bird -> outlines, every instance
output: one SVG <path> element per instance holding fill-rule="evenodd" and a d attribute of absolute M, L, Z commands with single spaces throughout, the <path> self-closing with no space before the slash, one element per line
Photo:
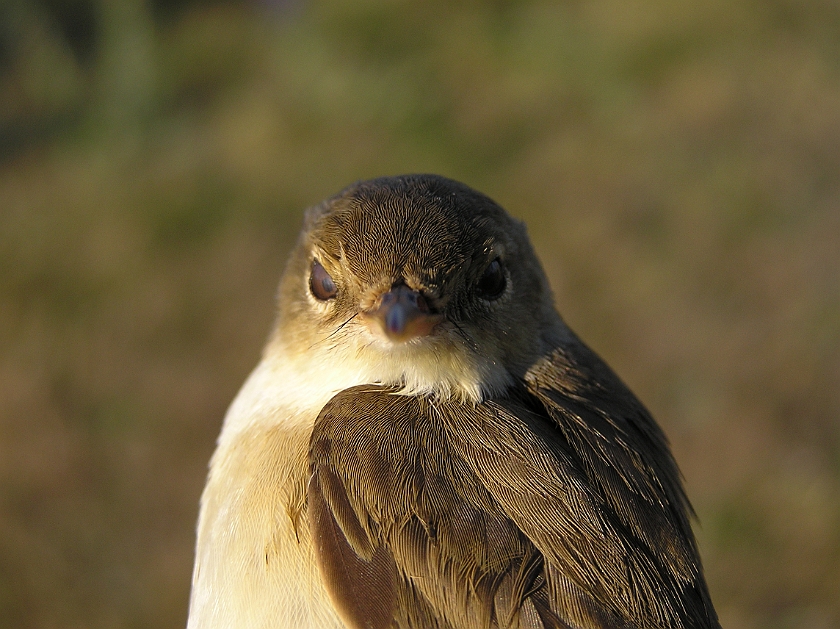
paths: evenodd
<path fill-rule="evenodd" d="M 488 197 L 459 182 L 437 175 L 414 174 L 359 181 L 305 212 L 303 228 L 279 282 L 276 319 L 260 360 L 227 411 L 200 502 L 188 628 L 449 629 L 675 629 L 720 628 L 691 526 L 693 513 L 664 433 L 640 401 L 598 355 L 579 339 L 557 312 L 549 283 L 522 223 Z"/>

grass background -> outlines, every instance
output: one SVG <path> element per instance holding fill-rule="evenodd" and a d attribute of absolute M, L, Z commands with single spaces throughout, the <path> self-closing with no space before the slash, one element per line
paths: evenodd
<path fill-rule="evenodd" d="M 224 410 L 256 360 L 272 319 L 274 289 L 304 208 L 359 178 L 415 171 L 440 172 L 478 188 L 527 221 L 566 320 L 609 362 L 648 405 L 668 433 L 699 517 L 696 528 L 714 601 L 726 629 L 840 627 L 840 4 L 834 0 L 711 0 L 704 2 L 633 0 L 459 2 L 374 0 L 228 2 L 113 0 L 4 0 L 0 5 L 0 627 L 165 627 L 185 624 L 198 496 Z"/>

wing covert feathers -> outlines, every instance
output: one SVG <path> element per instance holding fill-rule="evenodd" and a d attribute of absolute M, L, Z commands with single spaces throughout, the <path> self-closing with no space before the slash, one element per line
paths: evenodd
<path fill-rule="evenodd" d="M 353 628 L 455 629 L 520 627 L 524 629 L 720 628 L 707 591 L 688 518 L 689 507 L 664 436 L 643 407 L 603 363 L 582 344 L 561 348 L 533 367 L 510 395 L 472 406 L 398 394 L 377 386 L 356 387 L 337 394 L 320 412 L 310 441 L 309 519 L 322 576 L 345 622 Z"/>
<path fill-rule="evenodd" d="M 341 616 L 354 627 L 361 629 L 385 629 L 391 626 L 394 612 L 395 599 L 394 594 L 396 573 L 394 563 L 385 546 L 372 547 L 347 503 L 346 495 L 336 491 L 337 480 L 327 471 L 313 478 L 308 491 L 311 527 L 319 534 L 314 538 L 319 569 Z"/>

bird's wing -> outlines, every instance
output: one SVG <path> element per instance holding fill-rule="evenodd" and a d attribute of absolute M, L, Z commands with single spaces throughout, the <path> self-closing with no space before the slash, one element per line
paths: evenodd
<path fill-rule="evenodd" d="M 702 573 L 700 561 L 689 520 L 692 510 L 682 488 L 680 476 L 662 431 L 639 401 L 599 357 L 575 337 L 537 363 L 524 377 L 529 399 L 537 401 L 538 414 L 549 419 L 549 429 L 540 436 L 544 444 L 539 451 L 567 457 L 561 466 L 574 471 L 573 476 L 586 486 L 587 509 L 568 520 L 556 511 L 544 518 L 533 518 L 533 507 L 521 509 L 516 506 L 521 499 L 502 500 L 512 517 L 545 556 L 546 564 L 574 575 L 573 580 L 632 626 L 706 628 L 720 628 Z M 568 525 L 585 550 L 576 555 L 555 541 L 559 523 L 562 532 Z M 481 475 L 484 483 L 493 482 L 493 470 Z M 530 485 L 551 481 L 551 471 Z M 588 525 L 599 530 L 573 530 Z M 502 497 L 501 488 L 493 494 Z"/>
<path fill-rule="evenodd" d="M 564 363 L 553 356 L 536 367 L 513 396 L 473 406 L 399 395 L 377 387 L 357 387 L 338 394 L 319 414 L 311 440 L 310 522 L 324 580 L 346 622 L 352 627 L 432 627 L 456 629 L 478 627 L 590 628 L 669 627 L 716 627 L 708 602 L 685 512 L 685 500 L 661 434 L 629 391 L 638 419 L 617 406 L 609 416 L 610 390 L 590 404 L 585 391 L 564 391 L 555 378 L 568 376 Z M 621 386 L 619 382 L 605 379 L 602 386 Z"/>
<path fill-rule="evenodd" d="M 428 399 L 400 395 L 378 387 L 356 387 L 339 394 L 319 413 L 310 442 L 311 477 L 308 489 L 309 520 L 322 577 L 344 621 L 352 628 L 472 629 L 482 627 L 516 627 L 540 629 L 569 628 L 550 608 L 542 556 L 480 481 L 473 468 L 481 461 L 468 461 L 452 447 L 452 420 L 471 427 L 464 441 L 480 434 L 467 414 L 452 414 L 457 405 L 436 405 Z M 493 458 L 493 438 L 486 441 L 487 456 Z M 489 407 L 480 410 L 492 422 Z"/>

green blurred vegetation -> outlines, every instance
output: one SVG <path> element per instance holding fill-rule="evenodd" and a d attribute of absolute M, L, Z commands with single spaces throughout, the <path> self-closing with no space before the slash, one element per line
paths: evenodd
<path fill-rule="evenodd" d="M 667 2 L 655 0 L 440 2 L 353 0 L 244 3 L 123 0 L 5 0 L 0 6 L 0 627 L 179 627 L 185 622 L 198 496 L 224 410 L 257 357 L 272 320 L 274 288 L 304 208 L 359 178 L 413 171 L 436 172 L 466 181 L 526 220 L 567 320 L 629 383 L 664 424 L 699 516 L 698 534 L 713 597 L 727 629 L 840 627 L 840 5 L 834 0 Z"/>

